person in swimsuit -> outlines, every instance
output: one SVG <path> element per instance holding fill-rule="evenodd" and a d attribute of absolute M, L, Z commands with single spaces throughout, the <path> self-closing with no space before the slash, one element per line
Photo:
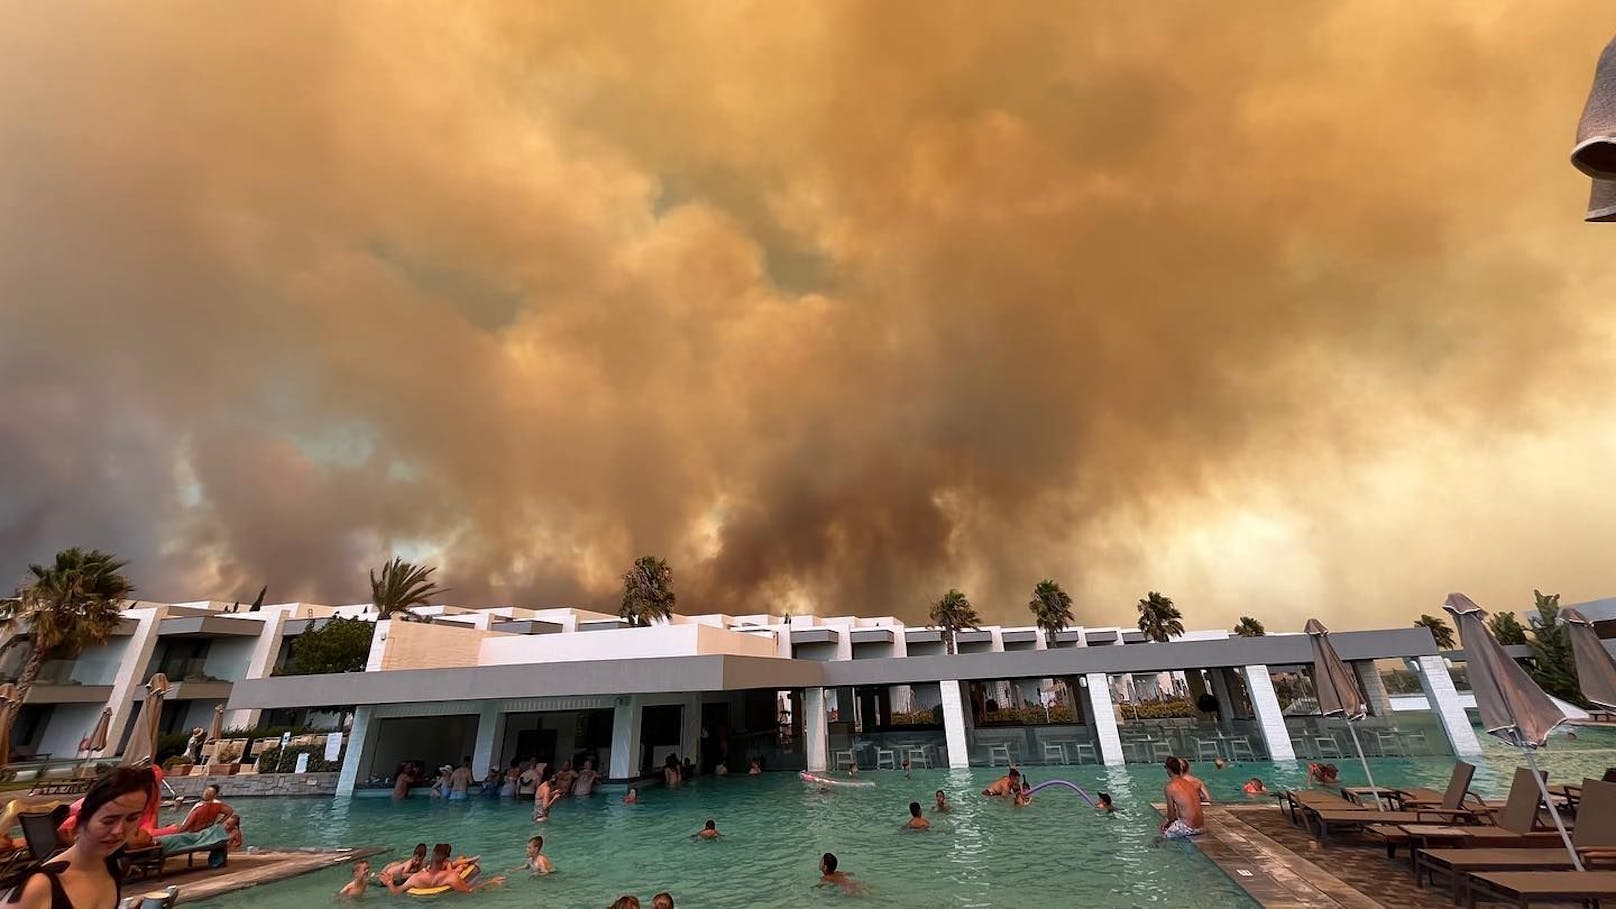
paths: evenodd
<path fill-rule="evenodd" d="M 584 762 L 583 770 L 577 773 L 569 793 L 574 796 L 587 796 L 591 795 L 598 780 L 598 774 L 594 767 L 593 759 L 589 759 Z"/>
<path fill-rule="evenodd" d="M 1243 792 L 1248 796 L 1259 796 L 1266 795 L 1267 791 L 1264 784 L 1260 778 L 1254 777 L 1246 782 L 1243 786 Z"/>
<path fill-rule="evenodd" d="M 638 898 L 632 895 L 623 895 L 612 903 L 609 909 L 641 909 L 641 904 Z"/>
<path fill-rule="evenodd" d="M 710 840 L 719 838 L 721 834 L 717 831 L 715 820 L 710 818 L 706 820 L 703 829 L 692 835 L 692 838 L 698 838 Z"/>
<path fill-rule="evenodd" d="M 413 875 L 425 869 L 429 862 L 429 852 L 427 844 L 423 842 L 415 846 L 412 855 L 408 858 L 385 866 L 380 876 L 384 882 L 389 881 L 397 882 Z"/>
<path fill-rule="evenodd" d="M 752 776 L 761 775 L 763 772 L 760 761 L 756 758 L 751 759 L 748 771 L 748 775 Z"/>
<path fill-rule="evenodd" d="M 905 825 L 905 829 L 920 830 L 925 830 L 929 828 L 929 821 L 922 816 L 922 810 L 919 802 L 910 802 L 909 807 L 910 817 Z"/>
<path fill-rule="evenodd" d="M 559 771 L 553 776 L 553 784 L 557 792 L 563 795 L 572 795 L 573 787 L 577 779 L 578 775 L 573 769 L 571 761 L 563 761 Z"/>
<path fill-rule="evenodd" d="M 637 804 L 639 800 L 637 788 L 630 787 L 621 802 L 626 805 L 632 805 Z"/>
<path fill-rule="evenodd" d="M 207 829 L 223 818 L 232 817 L 235 812 L 228 804 L 219 799 L 220 790 L 217 784 L 210 784 L 204 788 L 201 799 L 190 811 L 181 823 L 152 831 L 152 836 L 164 836 L 179 833 L 191 833 Z"/>
<path fill-rule="evenodd" d="M 1011 794 L 1012 788 L 1019 784 L 1021 774 L 1017 769 L 1011 768 L 1006 775 L 995 781 L 982 791 L 982 795 L 992 797 L 1004 796 Z"/>
<path fill-rule="evenodd" d="M 114 854 L 124 847 L 131 833 L 139 827 L 158 784 L 151 768 L 118 767 L 96 781 L 83 797 L 74 844 L 28 872 L 6 897 L 4 905 L 16 909 L 116 909 L 121 900 L 121 872 Z"/>
<path fill-rule="evenodd" d="M 383 880 L 390 892 L 396 894 L 418 888 L 426 889 L 445 886 L 459 892 L 470 892 L 503 883 L 505 877 L 497 876 L 472 886 L 462 876 L 464 866 L 476 860 L 469 859 L 450 862 L 451 848 L 447 843 L 439 843 L 433 847 L 430 862 L 427 868 L 408 877 L 400 885 L 388 880 Z"/>
<path fill-rule="evenodd" d="M 1098 794 L 1095 810 L 1108 815 L 1114 815 L 1118 810 L 1114 804 L 1112 797 L 1109 793 L 1102 792 Z"/>
<path fill-rule="evenodd" d="M 403 799 L 408 797 L 411 787 L 416 783 L 417 779 L 412 765 L 405 764 L 400 769 L 395 779 L 392 797 L 396 799 Z"/>
<path fill-rule="evenodd" d="M 652 909 L 675 909 L 674 900 L 670 893 L 665 891 L 655 894 L 652 898 Z"/>
<path fill-rule="evenodd" d="M 851 872 L 838 871 L 838 861 L 836 855 L 828 852 L 823 854 L 819 867 L 821 877 L 815 888 L 830 886 L 838 887 L 846 894 L 857 894 L 865 891 L 863 885 L 853 879 Z"/>
<path fill-rule="evenodd" d="M 1013 807 L 1025 807 L 1030 804 L 1031 798 L 1029 788 L 1019 783 L 1012 787 L 1011 793 L 1012 803 Z"/>
<path fill-rule="evenodd" d="M 523 869 L 539 874 L 552 874 L 555 869 L 549 858 L 542 853 L 544 838 L 539 835 L 534 835 L 528 839 L 526 846 L 526 860 Z"/>
<path fill-rule="evenodd" d="M 366 859 L 359 859 L 354 863 L 352 879 L 339 891 L 338 897 L 353 898 L 362 896 L 366 889 L 371 866 Z"/>
<path fill-rule="evenodd" d="M 937 813 L 946 813 L 950 811 L 951 807 L 948 802 L 944 790 L 938 789 L 935 794 L 935 801 L 933 811 Z"/>
<path fill-rule="evenodd" d="M 535 791 L 534 800 L 534 822 L 542 822 L 548 819 L 550 810 L 553 805 L 560 797 L 560 793 L 553 781 L 553 772 L 548 766 L 544 769 L 540 784 Z"/>
<path fill-rule="evenodd" d="M 1166 805 L 1166 820 L 1161 826 L 1161 835 L 1166 838 L 1184 838 L 1198 835 L 1204 832 L 1204 817 L 1201 800 L 1201 786 L 1187 778 L 1185 763 L 1176 757 L 1169 757 L 1163 763 L 1169 778 L 1164 790 Z"/>
<path fill-rule="evenodd" d="M 450 775 L 447 795 L 450 800 L 466 800 L 468 791 L 474 780 L 470 758 L 466 756 L 458 768 L 454 769 Z"/>

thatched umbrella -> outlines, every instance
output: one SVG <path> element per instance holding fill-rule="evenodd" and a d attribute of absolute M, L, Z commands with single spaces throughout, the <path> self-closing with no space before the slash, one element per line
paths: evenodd
<path fill-rule="evenodd" d="M 1323 716 L 1341 715 L 1346 722 L 1370 788 L 1375 791 L 1375 803 L 1378 811 L 1384 808 L 1354 725 L 1368 714 L 1367 699 L 1356 675 L 1335 650 L 1328 637 L 1328 629 L 1316 619 L 1309 619 L 1303 630 L 1310 636 L 1314 657 L 1314 672 L 1320 711 Z"/>
<path fill-rule="evenodd" d="M 136 718 L 129 743 L 120 762 L 125 765 L 138 765 L 155 759 L 155 745 L 160 727 L 160 718 L 163 701 L 170 688 L 169 682 L 164 674 L 158 673 L 152 676 L 146 685 L 147 695 Z"/>
<path fill-rule="evenodd" d="M 1574 867 L 1580 871 L 1583 867 L 1533 756 L 1533 752 L 1544 745 L 1551 731 L 1566 720 L 1566 716 L 1555 703 L 1503 649 L 1486 628 L 1484 611 L 1464 594 L 1453 593 L 1444 602 L 1444 608 L 1455 616 L 1470 681 L 1484 731 L 1522 750 Z"/>
<path fill-rule="evenodd" d="M 17 696 L 16 687 L 13 683 L 7 682 L 0 685 L 0 728 L 10 728 L 9 715 L 17 706 Z M 0 738 L 0 767 L 6 766 L 10 759 L 10 749 L 9 736 Z"/>
<path fill-rule="evenodd" d="M 1574 654 L 1575 666 L 1580 688 L 1587 700 L 1616 710 L 1616 662 L 1600 640 L 1591 621 L 1574 609 L 1565 609 L 1560 615 L 1568 624 Z"/>

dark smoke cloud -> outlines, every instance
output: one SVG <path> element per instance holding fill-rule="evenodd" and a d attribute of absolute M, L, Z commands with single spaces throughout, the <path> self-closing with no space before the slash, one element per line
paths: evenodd
<path fill-rule="evenodd" d="M 294 3 L 261 8 L 177 3 L 159 12 L 109 4 L 38 4 L 14 13 L 0 38 L 0 562 L 9 573 L 65 544 L 102 545 L 129 556 L 149 598 L 249 597 L 265 581 L 277 599 L 359 600 L 366 567 L 398 552 L 436 562 L 460 602 L 609 605 L 621 567 L 643 551 L 671 559 L 689 610 L 797 608 L 917 617 L 941 589 L 964 586 L 994 619 L 1016 619 L 1036 579 L 1062 578 L 1091 622 L 1126 620 L 1134 597 L 1165 588 L 1203 625 L 1251 612 L 1282 628 L 1304 607 L 1342 624 L 1403 620 L 1454 587 L 1511 606 L 1536 584 L 1583 596 L 1610 592 L 1600 540 L 1616 529 L 1616 494 L 1607 490 L 1616 265 L 1606 237 L 1579 222 L 1584 186 L 1563 159 L 1593 61 L 1613 22 L 1602 4 L 1496 2 L 1461 10 L 1387 3 L 1202 5 L 750 4 L 521 4 L 465 10 Z"/>

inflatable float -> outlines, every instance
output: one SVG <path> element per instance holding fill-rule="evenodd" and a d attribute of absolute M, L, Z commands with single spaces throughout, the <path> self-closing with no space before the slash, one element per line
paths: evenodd
<path fill-rule="evenodd" d="M 1053 779 L 1035 785 L 1025 790 L 1028 795 L 1034 794 L 1043 789 L 1054 786 L 1063 786 L 1076 792 L 1092 807 L 1096 806 L 1095 800 L 1083 789 L 1075 784 L 1065 780 Z"/>
<path fill-rule="evenodd" d="M 449 891 L 454 888 L 446 885 L 431 887 L 412 887 L 405 890 L 407 894 L 414 896 L 435 896 Z M 480 874 L 480 866 L 474 863 L 463 865 L 460 871 L 460 879 L 468 882 Z"/>
<path fill-rule="evenodd" d="M 806 771 L 801 771 L 800 778 L 806 783 L 818 786 L 840 788 L 875 788 L 875 783 L 869 780 L 841 779 L 825 777 Z"/>

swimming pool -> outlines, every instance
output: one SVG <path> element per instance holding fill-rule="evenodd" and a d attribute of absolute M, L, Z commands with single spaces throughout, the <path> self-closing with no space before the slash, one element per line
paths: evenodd
<path fill-rule="evenodd" d="M 865 774 L 877 787 L 819 794 L 788 773 L 703 779 L 679 790 L 646 789 L 640 805 L 624 806 L 616 794 L 559 803 L 549 823 L 534 825 L 528 805 L 484 799 L 452 804 L 419 797 L 399 805 L 386 798 L 242 800 L 249 843 L 267 846 L 386 845 L 402 855 L 417 841 L 452 843 L 457 852 L 482 855 L 485 869 L 503 871 L 520 864 L 525 838 L 540 831 L 559 873 L 544 879 L 515 874 L 505 887 L 467 897 L 447 896 L 495 909 L 522 907 L 605 907 L 621 893 L 636 893 L 648 907 L 650 895 L 666 888 L 682 907 L 786 907 L 847 900 L 839 894 L 813 890 L 820 853 L 832 851 L 871 891 L 855 904 L 875 907 L 1188 906 L 1242 907 L 1255 905 L 1221 871 L 1186 843 L 1154 844 L 1163 772 L 1152 766 L 1027 768 L 1031 780 L 1068 779 L 1091 791 L 1110 791 L 1124 812 L 1100 817 L 1071 791 L 1051 787 L 1022 810 L 972 795 L 1003 771 L 914 771 L 912 780 L 890 771 Z M 208 901 L 216 909 L 299 909 L 328 904 L 349 874 L 341 867 Z M 1597 776 L 1616 761 L 1616 733 L 1600 730 L 1541 755 L 1556 780 Z M 1304 783 L 1305 764 L 1250 763 L 1219 771 L 1208 765 L 1195 767 L 1217 799 L 1241 799 L 1240 784 L 1257 775 L 1271 788 Z M 1375 759 L 1370 765 L 1381 785 L 1446 785 L 1451 759 Z M 1482 794 L 1501 794 L 1519 760 L 1505 747 L 1489 743 L 1474 783 Z M 924 834 L 900 831 L 911 799 L 929 806 L 935 789 L 945 789 L 956 807 Z M 710 816 L 725 836 L 714 843 L 689 839 Z M 412 900 L 372 889 L 365 901 L 403 905 Z M 1342 781 L 1350 785 L 1363 780 L 1356 762 L 1342 761 Z"/>

